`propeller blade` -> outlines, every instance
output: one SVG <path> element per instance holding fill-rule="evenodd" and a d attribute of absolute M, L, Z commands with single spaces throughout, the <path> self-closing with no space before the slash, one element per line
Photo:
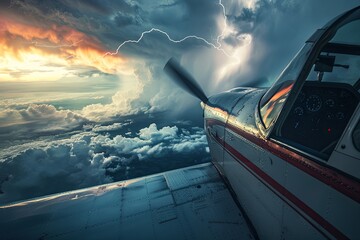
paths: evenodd
<path fill-rule="evenodd" d="M 174 58 L 170 58 L 164 67 L 164 71 L 174 80 L 174 82 L 184 89 L 184 90 L 193 95 L 205 103 L 209 100 L 208 99 L 199 85 L 195 80 Z"/>

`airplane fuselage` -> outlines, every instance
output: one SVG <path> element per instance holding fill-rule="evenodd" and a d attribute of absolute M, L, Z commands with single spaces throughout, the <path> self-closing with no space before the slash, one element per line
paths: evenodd
<path fill-rule="evenodd" d="M 244 88 L 239 88 L 209 98 L 208 103 L 204 106 L 204 123 L 213 162 L 222 174 L 227 178 L 239 201 L 257 232 L 260 239 L 319 239 L 328 238 L 345 239 L 349 238 L 354 239 L 360 236 L 359 221 L 347 221 L 357 219 L 360 215 L 359 194 L 360 186 L 358 181 L 335 169 L 326 166 L 295 152 L 273 139 L 264 137 L 259 128 L 261 121 L 259 117 L 259 102 L 266 89 Z"/>

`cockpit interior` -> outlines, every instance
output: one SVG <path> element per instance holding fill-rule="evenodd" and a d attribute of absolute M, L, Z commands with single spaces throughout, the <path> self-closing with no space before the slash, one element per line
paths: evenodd
<path fill-rule="evenodd" d="M 356 36 L 352 38 L 344 38 L 351 33 L 351 29 L 360 24 L 360 20 L 356 20 L 340 28 L 335 35 L 322 49 L 308 76 L 305 81 L 280 130 L 279 137 L 288 143 L 288 144 L 325 160 L 329 158 L 360 102 L 360 78 L 359 74 L 360 62 L 360 36 Z M 354 146 L 359 145 L 360 140 L 358 136 L 353 138 Z M 359 33 L 351 35 L 360 35 Z"/>

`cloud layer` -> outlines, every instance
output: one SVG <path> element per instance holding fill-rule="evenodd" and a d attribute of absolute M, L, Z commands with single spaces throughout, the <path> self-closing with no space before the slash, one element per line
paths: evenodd
<path fill-rule="evenodd" d="M 0 204 L 12 201 L 96 185 L 126 178 L 140 176 L 135 165 L 142 161 L 153 165 L 159 166 L 161 168 L 149 169 L 147 174 L 170 169 L 176 157 L 183 167 L 190 164 L 181 158 L 193 157 L 192 162 L 201 162 L 208 161 L 207 144 L 205 136 L 201 128 L 193 127 L 186 129 L 175 126 L 167 126 L 160 128 L 154 123 L 142 129 L 132 137 L 119 134 L 112 136 L 106 132 L 115 131 L 124 126 L 116 123 L 108 126 L 87 126 L 86 131 L 74 134 L 69 138 L 58 140 L 39 141 L 9 148 L 0 155 L 0 188 L 1 192 L 0 199 Z"/>
<path fill-rule="evenodd" d="M 25 109 L 5 109 L 0 112 L 0 148 L 6 142 L 12 142 L 13 140 L 26 139 L 32 139 L 36 137 L 67 132 L 77 129 L 81 129 L 83 125 L 89 122 L 89 120 L 69 110 L 57 110 L 53 105 L 39 104 L 41 105 L 31 104 Z"/>

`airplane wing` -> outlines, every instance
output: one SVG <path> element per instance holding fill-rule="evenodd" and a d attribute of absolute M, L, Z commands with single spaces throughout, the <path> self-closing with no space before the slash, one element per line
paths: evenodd
<path fill-rule="evenodd" d="M 254 239 L 244 218 L 232 197 L 226 185 L 215 168 L 211 163 L 194 166 L 145 177 L 98 186 L 64 193 L 56 194 L 21 202 L 0 206 L 0 239 L 124 239 L 128 240 L 137 239 Z"/>

